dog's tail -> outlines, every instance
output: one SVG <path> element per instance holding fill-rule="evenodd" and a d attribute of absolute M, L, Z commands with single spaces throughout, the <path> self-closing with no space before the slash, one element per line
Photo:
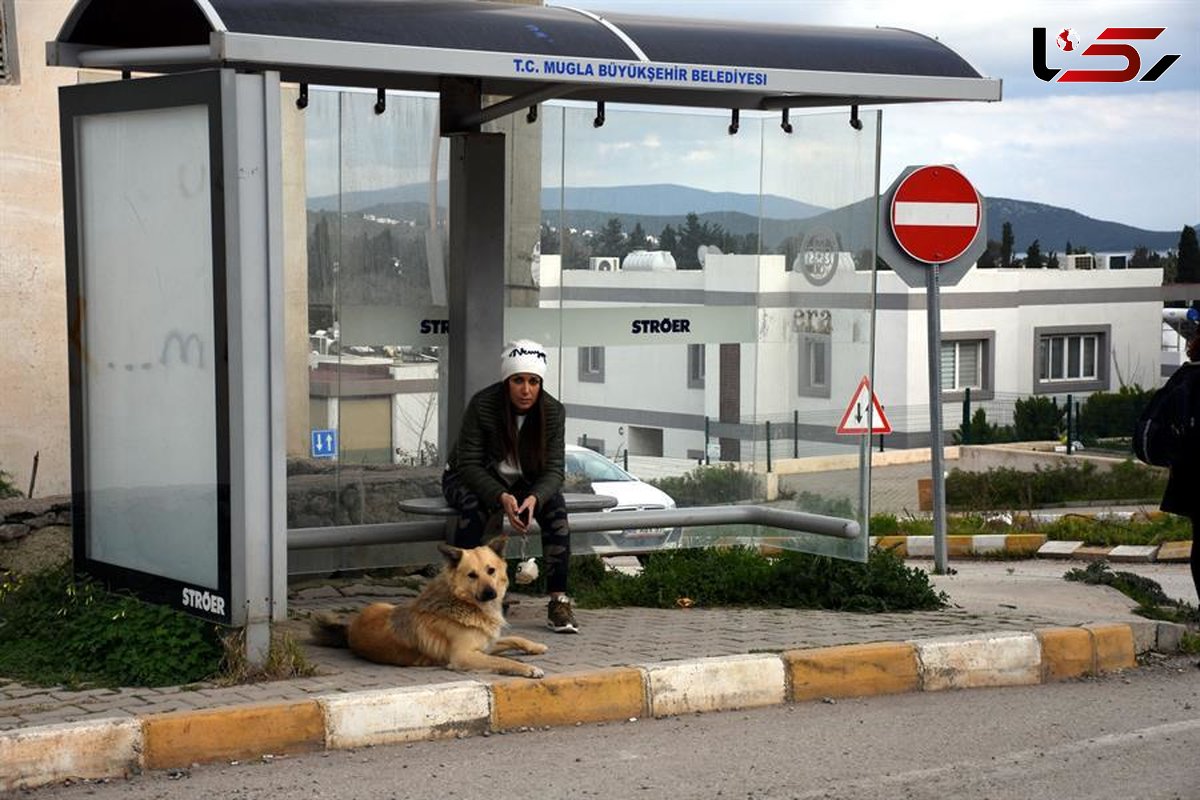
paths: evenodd
<path fill-rule="evenodd" d="M 337 648 L 348 648 L 348 623 L 338 618 L 335 614 L 328 612 L 322 612 L 313 616 L 310 622 L 310 634 L 314 645 Z"/>

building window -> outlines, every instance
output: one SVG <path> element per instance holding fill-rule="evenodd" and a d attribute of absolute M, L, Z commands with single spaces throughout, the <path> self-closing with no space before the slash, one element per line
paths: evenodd
<path fill-rule="evenodd" d="M 982 356 L 984 344 L 981 340 L 941 342 L 941 387 L 943 391 L 961 391 L 968 388 L 975 390 L 983 388 L 982 377 Z"/>
<path fill-rule="evenodd" d="M 17 42 L 15 13 L 13 0 L 0 0 L 0 85 L 15 85 L 19 83 Z"/>
<path fill-rule="evenodd" d="M 830 397 L 830 353 L 831 337 L 826 334 L 818 334 L 806 333 L 799 336 L 799 395 L 803 397 L 811 397 L 826 398 Z"/>
<path fill-rule="evenodd" d="M 579 381 L 586 382 L 604 383 L 604 347 L 584 347 L 579 349 Z"/>
<path fill-rule="evenodd" d="M 1039 342 L 1039 379 L 1044 381 L 1097 380 L 1097 349 L 1099 337 L 1093 334 L 1063 335 L 1041 336 Z"/>
<path fill-rule="evenodd" d="M 940 384 L 944 400 L 952 401 L 964 399 L 966 390 L 970 390 L 972 399 L 990 399 L 995 395 L 992 377 L 994 373 L 994 331 L 965 331 L 942 334 L 940 346 Z"/>
<path fill-rule="evenodd" d="M 1105 356 L 1108 351 L 1109 326 L 1095 328 L 1073 327 L 1037 329 L 1036 333 L 1035 386 L 1037 390 L 1045 393 L 1101 390 L 1107 388 L 1107 364 Z"/>
<path fill-rule="evenodd" d="M 701 344 L 687 345 L 687 388 L 694 388 L 703 389 L 705 385 L 705 345 Z"/>

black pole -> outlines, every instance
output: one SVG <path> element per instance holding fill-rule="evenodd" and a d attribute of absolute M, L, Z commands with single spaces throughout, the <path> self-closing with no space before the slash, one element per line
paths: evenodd
<path fill-rule="evenodd" d="M 704 422 L 704 452 L 703 456 L 704 464 L 706 465 L 710 464 L 709 452 L 710 426 L 710 419 L 705 415 Z"/>
<path fill-rule="evenodd" d="M 798 432 L 798 409 L 795 409 L 793 413 L 793 458 L 798 458 L 798 439 L 799 441 Z"/>
<path fill-rule="evenodd" d="M 968 386 L 965 390 L 963 405 L 962 442 L 964 444 L 970 444 L 970 389 Z"/>
<path fill-rule="evenodd" d="M 771 423 L 768 419 L 765 424 L 766 428 L 766 448 L 767 470 L 769 474 L 772 470 L 771 437 Z"/>
<path fill-rule="evenodd" d="M 1073 453 L 1072 431 L 1073 425 L 1073 400 L 1072 395 L 1067 395 L 1066 433 L 1066 451 L 1069 456 Z"/>

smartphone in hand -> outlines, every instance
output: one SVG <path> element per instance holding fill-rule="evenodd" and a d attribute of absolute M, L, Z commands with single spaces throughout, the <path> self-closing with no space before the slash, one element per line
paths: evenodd
<path fill-rule="evenodd" d="M 531 510 L 527 507 L 518 512 L 518 518 L 525 527 L 529 526 L 531 519 Z"/>

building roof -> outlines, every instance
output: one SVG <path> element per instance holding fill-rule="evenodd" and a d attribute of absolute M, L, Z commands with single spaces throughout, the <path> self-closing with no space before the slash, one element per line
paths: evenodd
<path fill-rule="evenodd" d="M 223 66 L 255 71 L 278 70 L 283 81 L 377 88 L 437 91 L 445 78 L 477 79 L 485 94 L 527 97 L 531 103 L 552 97 L 683 106 L 749 109 L 856 105 L 947 100 L 1000 100 L 1001 81 L 981 76 L 967 61 L 932 37 L 897 29 L 786 25 L 596 13 L 563 7 L 519 5 L 481 0 L 169 0 L 79 0 L 48 49 L 49 64 L 163 72 Z"/>

